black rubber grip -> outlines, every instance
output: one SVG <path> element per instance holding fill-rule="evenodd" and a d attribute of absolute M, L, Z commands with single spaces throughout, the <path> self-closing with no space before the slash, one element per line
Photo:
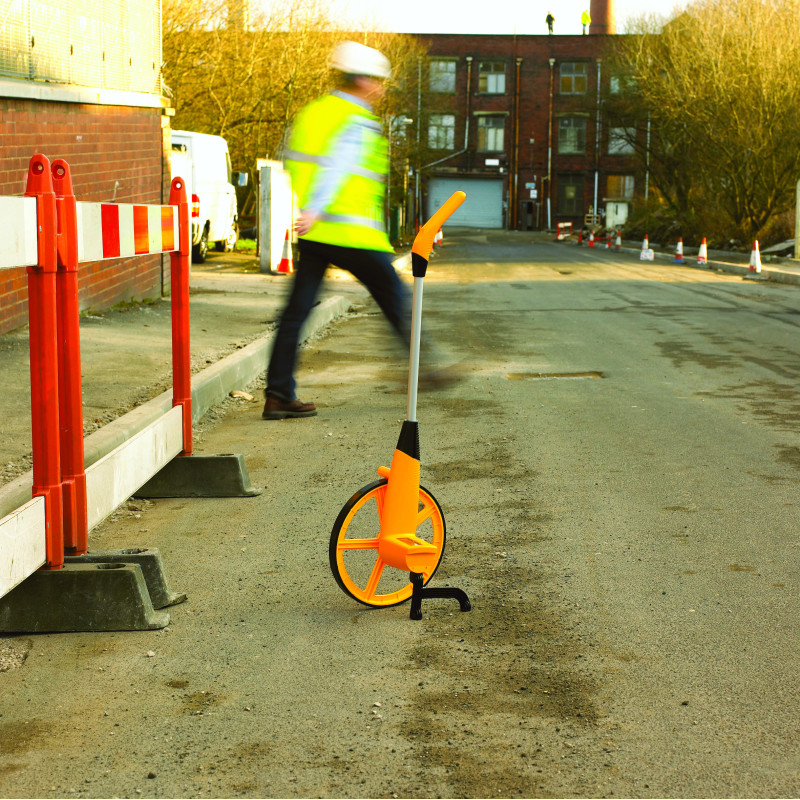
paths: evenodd
<path fill-rule="evenodd" d="M 414 277 L 424 278 L 425 277 L 428 264 L 428 260 L 416 253 L 412 251 L 412 273 Z"/>

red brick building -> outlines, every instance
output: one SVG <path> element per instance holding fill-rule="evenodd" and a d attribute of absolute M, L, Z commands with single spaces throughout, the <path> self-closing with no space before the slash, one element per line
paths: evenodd
<path fill-rule="evenodd" d="M 594 0 L 592 7 L 593 22 L 589 35 L 423 35 L 429 49 L 425 88 L 435 97 L 436 106 L 417 110 L 428 147 L 442 156 L 421 167 L 418 193 L 423 215 L 436 209 L 455 189 L 465 189 L 469 198 L 452 220 L 454 224 L 524 230 L 554 228 L 557 222 L 570 221 L 579 228 L 591 214 L 597 214 L 597 224 L 618 225 L 624 222 L 636 197 L 643 194 L 644 178 L 630 142 L 631 131 L 605 117 L 603 97 L 620 89 L 619 78 L 603 70 L 603 56 L 615 29 L 606 1 Z"/>
<path fill-rule="evenodd" d="M 0 196 L 24 195 L 29 159 L 38 151 L 51 159 L 63 157 L 70 165 L 76 197 L 82 201 L 160 204 L 169 200 L 169 111 L 161 90 L 161 25 L 159 0 L 133 0 L 124 4 L 101 1 L 76 11 L 57 0 L 44 0 L 38 4 L 12 3 L 0 35 Z M 169 287 L 169 257 L 147 256 L 84 264 L 79 271 L 80 307 L 102 309 L 121 301 L 161 296 Z M 27 278 L 25 269 L 0 270 L 0 333 L 27 324 Z"/>

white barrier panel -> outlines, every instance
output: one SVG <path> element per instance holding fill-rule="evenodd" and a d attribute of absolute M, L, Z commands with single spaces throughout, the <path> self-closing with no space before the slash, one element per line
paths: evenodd
<path fill-rule="evenodd" d="M 112 204 L 77 202 L 78 243 L 78 262 L 96 261 L 104 259 L 171 252 L 179 250 L 179 232 L 177 206 Z"/>
<path fill-rule="evenodd" d="M 0 197 L 0 264 L 0 268 L 31 266 L 38 264 L 38 253 L 36 199 L 32 197 Z"/>
<path fill-rule="evenodd" d="M 37 496 L 7 516 L 0 520 L 0 598 L 43 565 L 46 559 L 45 516 L 45 497 Z"/>
<path fill-rule="evenodd" d="M 173 458 L 183 451 L 182 406 L 176 406 L 146 428 L 86 469 L 87 503 L 88 526 L 90 530 L 110 514 Z"/>

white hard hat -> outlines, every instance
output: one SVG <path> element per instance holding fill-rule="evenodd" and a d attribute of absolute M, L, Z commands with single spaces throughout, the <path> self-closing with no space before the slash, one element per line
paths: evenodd
<path fill-rule="evenodd" d="M 344 73 L 382 78 L 389 78 L 391 74 L 390 62 L 381 52 L 373 48 L 351 41 L 345 41 L 340 43 L 334 48 L 330 62 L 331 67 Z"/>

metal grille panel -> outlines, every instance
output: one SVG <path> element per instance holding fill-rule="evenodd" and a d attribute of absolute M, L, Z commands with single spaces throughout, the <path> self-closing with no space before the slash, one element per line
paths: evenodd
<path fill-rule="evenodd" d="M 61 0 L 0 0 L 0 76 L 52 83 L 71 84 L 96 88 L 161 94 L 161 0 L 73 0 L 68 4 Z"/>

